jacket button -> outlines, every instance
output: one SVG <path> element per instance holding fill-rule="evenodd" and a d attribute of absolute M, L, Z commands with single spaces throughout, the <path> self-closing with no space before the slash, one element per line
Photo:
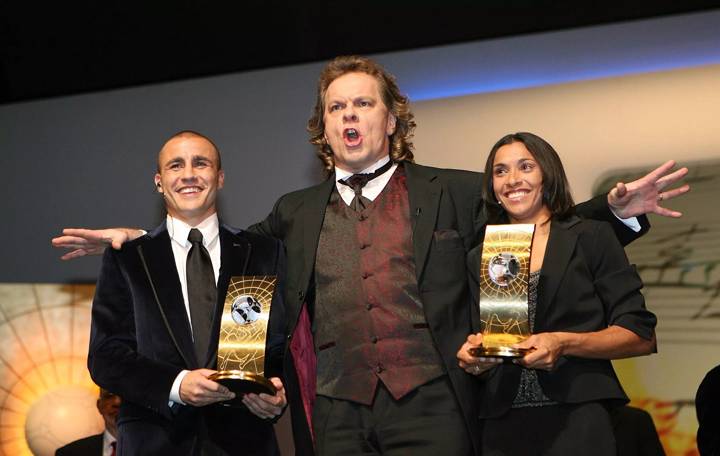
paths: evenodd
<path fill-rule="evenodd" d="M 374 344 L 376 344 L 378 341 L 378 337 L 376 336 L 372 336 L 371 338 L 371 342 Z"/>
<path fill-rule="evenodd" d="M 298 297 L 301 302 L 303 300 L 305 296 L 303 291 L 299 291 L 298 293 Z"/>
<path fill-rule="evenodd" d="M 375 372 L 379 374 L 383 372 L 385 370 L 382 364 L 378 364 L 375 369 Z"/>

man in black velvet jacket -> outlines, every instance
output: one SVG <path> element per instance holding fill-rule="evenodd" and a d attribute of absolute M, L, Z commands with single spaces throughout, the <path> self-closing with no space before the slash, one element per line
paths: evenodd
<path fill-rule="evenodd" d="M 216 196 L 224 181 L 219 152 L 209 139 L 197 133 L 186 131 L 173 136 L 160 150 L 155 181 L 158 192 L 163 196 L 168 214 L 166 222 L 118 250 L 108 250 L 105 254 L 92 309 L 92 323 L 88 364 L 91 375 L 97 384 L 122 396 L 123 401 L 118 420 L 119 434 L 117 451 L 119 455 L 199 454 L 226 455 L 242 450 L 243 454 L 276 455 L 278 451 L 271 420 L 280 414 L 286 403 L 284 388 L 280 379 L 284 338 L 282 334 L 283 312 L 280 284 L 272 302 L 265 372 L 277 389 L 276 396 L 248 394 L 243 400 L 248 410 L 220 406 L 219 402 L 234 398 L 234 394 L 223 386 L 208 379 L 216 362 L 222 308 L 230 277 L 241 275 L 278 275 L 282 273 L 284 256 L 281 244 L 273 239 L 219 224 L 215 204 Z M 193 297 L 199 286 L 189 287 L 194 269 L 189 261 L 194 249 L 204 255 L 205 291 L 211 294 L 202 318 L 195 313 Z M 190 241 L 199 232 L 201 239 Z M 201 340 L 207 341 L 201 348 L 197 346 Z"/>

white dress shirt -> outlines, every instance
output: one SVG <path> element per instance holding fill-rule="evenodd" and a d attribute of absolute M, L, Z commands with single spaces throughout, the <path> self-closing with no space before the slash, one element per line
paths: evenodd
<path fill-rule="evenodd" d="M 187 289 L 186 266 L 187 256 L 192 245 L 188 239 L 189 232 L 193 228 L 197 228 L 203 234 L 203 244 L 209 253 L 213 268 L 216 284 L 219 276 L 220 262 L 219 221 L 216 212 L 194 227 L 182 221 L 169 215 L 167 216 L 166 225 L 170 238 L 177 271 L 188 319 L 192 329 L 192 324 Z M 179 391 L 182 380 L 189 371 L 184 369 L 176 378 L 172 386 L 169 397 L 170 407 L 174 403 L 186 404 L 180 398 Z"/>
<path fill-rule="evenodd" d="M 103 452 L 102 456 L 112 456 L 113 452 L 113 448 L 112 443 L 116 442 L 116 438 L 111 435 L 106 429 L 103 433 L 103 445 L 102 443 Z"/>

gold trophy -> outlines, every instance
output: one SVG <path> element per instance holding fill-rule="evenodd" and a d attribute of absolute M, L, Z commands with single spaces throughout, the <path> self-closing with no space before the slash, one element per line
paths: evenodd
<path fill-rule="evenodd" d="M 274 396 L 276 390 L 273 384 L 264 377 L 264 366 L 267 330 L 273 293 L 276 285 L 277 276 L 233 276 L 230 280 L 225 300 L 221 323 L 218 352 L 217 372 L 208 378 L 227 387 L 236 394 L 235 399 L 223 402 L 223 405 L 233 407 L 243 407 L 242 398 L 246 393 L 266 393 Z"/>
<path fill-rule="evenodd" d="M 491 357 L 514 358 L 522 357 L 530 350 L 513 348 L 513 345 L 526 339 L 531 335 L 528 317 L 528 283 L 532 242 L 535 226 L 531 224 L 509 224 L 507 225 L 488 225 L 486 229 L 480 266 L 479 306 L 480 310 L 481 332 L 483 336 L 482 346 L 469 350 L 472 355 L 478 357 Z"/>

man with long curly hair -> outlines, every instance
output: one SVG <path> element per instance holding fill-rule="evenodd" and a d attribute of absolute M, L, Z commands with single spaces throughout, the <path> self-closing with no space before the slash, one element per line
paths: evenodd
<path fill-rule="evenodd" d="M 315 108 L 307 127 L 329 179 L 323 183 L 282 196 L 267 219 L 253 228 L 283 240 L 288 253 L 288 304 L 292 339 L 289 345 L 300 386 L 289 388 L 299 393 L 303 409 L 295 406 L 294 423 L 310 422 L 316 453 L 324 455 L 371 454 L 462 455 L 479 452 L 473 379 L 458 369 L 454 354 L 470 330 L 473 310 L 466 280 L 466 252 L 479 241 L 482 176 L 474 172 L 432 168 L 414 164 L 411 139 L 415 125 L 407 97 L 402 95 L 393 77 L 374 61 L 360 56 L 344 56 L 332 60 L 320 74 Z M 624 243 L 639 235 L 612 216 L 605 195 L 578 209 L 587 216 L 611 220 Z"/>
<path fill-rule="evenodd" d="M 369 58 L 345 55 L 332 60 L 320 74 L 315 108 L 307 128 L 329 178 L 324 183 L 281 196 L 267 219 L 249 229 L 283 240 L 287 254 L 287 284 L 284 295 L 289 337 L 283 374 L 291 407 L 296 455 L 467 455 L 479 452 L 479 435 L 474 393 L 476 380 L 458 367 L 455 354 L 472 330 L 473 307 L 467 285 L 466 254 L 479 240 L 482 175 L 474 172 L 433 168 L 414 164 L 411 139 L 415 125 L 407 98 L 401 94 L 393 76 Z M 625 217 L 649 211 L 668 211 L 657 206 L 658 191 L 685 173 L 662 176 L 673 164 L 668 164 L 642 179 L 614 190 L 609 199 L 605 195 L 580 209 L 587 216 L 610 220 L 624 244 L 639 236 L 616 219 L 607 207 L 610 199 Z M 78 249 L 64 256 L 70 258 L 100 251 L 110 242 L 117 249 L 123 241 L 138 234 L 131 230 L 66 230 L 66 236 L 53 240 L 56 246 Z M 664 192 L 665 200 L 680 193 Z"/>

